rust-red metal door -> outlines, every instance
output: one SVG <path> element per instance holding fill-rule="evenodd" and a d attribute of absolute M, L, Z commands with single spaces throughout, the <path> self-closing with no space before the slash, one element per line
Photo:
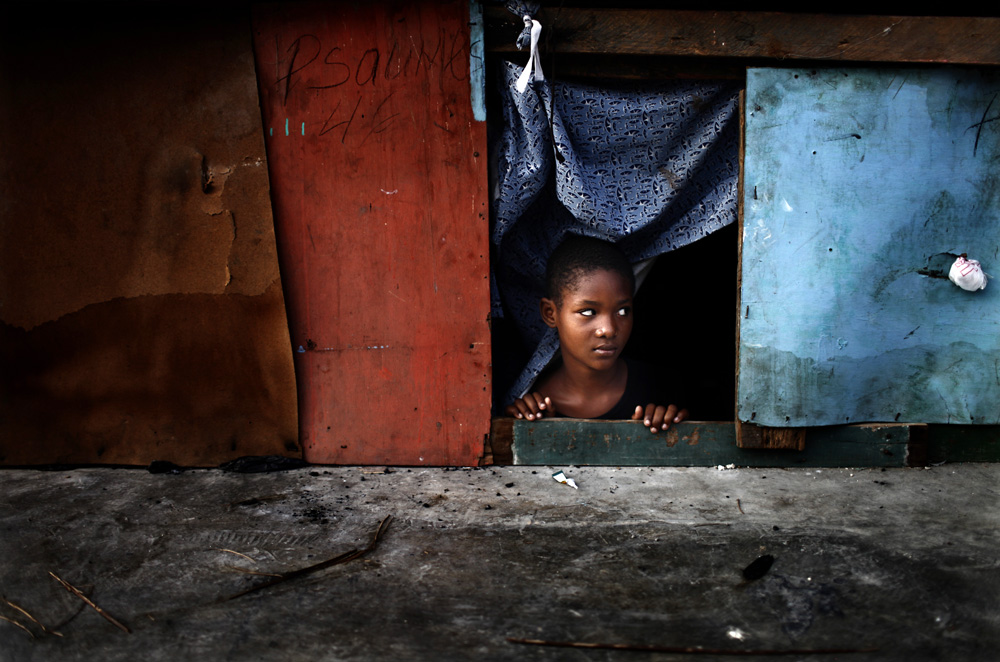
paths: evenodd
<path fill-rule="evenodd" d="M 470 80 L 470 17 L 467 2 L 271 4 L 255 8 L 253 34 L 280 257 L 287 297 L 300 398 L 300 431 L 306 459 L 318 464 L 476 465 L 490 421 L 490 362 L 485 123 L 474 118 Z"/>

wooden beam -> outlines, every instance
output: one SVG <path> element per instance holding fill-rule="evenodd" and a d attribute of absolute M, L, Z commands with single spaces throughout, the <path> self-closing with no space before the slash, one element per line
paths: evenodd
<path fill-rule="evenodd" d="M 964 462 L 1000 462 L 1000 429 L 995 425 L 939 425 L 928 425 L 928 452 L 926 460 L 929 464 Z"/>
<path fill-rule="evenodd" d="M 867 16 L 746 12 L 559 8 L 545 8 L 536 16 L 543 26 L 542 53 L 720 57 L 837 62 L 889 62 L 1000 65 L 1000 17 L 974 17 Z M 524 24 L 501 7 L 486 7 L 487 50 L 503 53 L 516 53 L 515 40 Z"/>
<path fill-rule="evenodd" d="M 736 464 L 740 466 L 758 466 L 784 464 L 788 466 L 874 465 L 878 461 L 883 466 L 922 466 L 947 462 L 1000 462 L 1000 437 L 995 426 L 924 425 L 912 424 L 871 424 L 858 426 L 821 428 L 798 428 L 793 430 L 809 436 L 811 443 L 809 452 L 775 452 L 779 447 L 735 448 L 719 447 L 707 452 L 707 445 L 731 443 L 729 423 L 698 423 L 698 439 L 705 452 L 719 453 L 716 464 Z M 492 432 L 488 442 L 493 454 L 484 458 L 484 464 L 513 465 L 514 418 L 495 418 L 492 422 Z M 616 441 L 621 435 L 636 432 L 634 423 L 597 422 L 596 426 L 573 427 L 575 448 L 598 439 L 603 442 L 605 434 L 613 434 Z M 638 438 L 660 446 L 660 456 L 654 464 L 681 460 L 682 451 L 672 452 L 669 438 L 650 436 Z M 549 459 L 556 464 L 582 464 L 581 458 L 574 447 L 561 457 L 553 453 Z M 567 430 L 557 427 L 547 442 L 555 449 L 559 443 L 558 436 Z M 689 445 L 692 436 L 689 431 L 677 439 Z M 605 443 L 606 461 L 614 451 Z M 621 464 L 622 456 L 611 458 L 611 464 Z M 526 428 L 534 432 L 545 432 L 545 428 Z M 543 443 L 535 433 L 533 442 Z M 705 463 L 710 459 L 706 456 L 698 459 Z M 522 460 L 526 459 L 530 453 L 522 453 Z M 581 438 L 580 429 L 587 431 Z M 733 435 L 739 434 L 733 425 Z M 533 425 L 522 422 L 520 426 Z"/>
<path fill-rule="evenodd" d="M 806 428 L 781 428 L 760 426 L 736 420 L 736 444 L 739 448 L 750 449 L 782 449 L 802 451 L 805 447 Z"/>
<path fill-rule="evenodd" d="M 742 467 L 892 467 L 913 466 L 926 458 L 926 425 L 876 424 L 807 428 L 802 431 L 810 442 L 804 451 L 785 449 L 746 449 L 736 447 L 736 430 L 733 422 L 704 422 L 690 421 L 675 425 L 665 433 L 653 434 L 638 421 L 597 421 L 574 419 L 553 419 L 533 422 L 494 418 L 494 423 L 512 421 L 512 463 L 516 465 L 667 466 L 712 466 L 733 464 Z M 494 460 L 498 465 L 497 441 L 493 439 Z"/>
<path fill-rule="evenodd" d="M 560 55 L 545 54 L 542 59 L 546 76 L 556 80 L 606 79 L 644 81 L 685 79 L 708 80 L 745 80 L 746 69 L 753 66 L 764 67 L 774 64 L 768 59 L 734 59 L 730 58 L 637 56 L 610 54 L 580 54 L 564 57 Z M 503 53 L 491 53 L 489 59 L 497 59 L 505 57 Z"/>
<path fill-rule="evenodd" d="M 513 427 L 515 419 L 507 417 L 492 419 L 490 439 L 489 439 L 491 459 L 491 464 L 504 465 L 511 465 L 514 463 L 513 458 L 512 446 L 513 442 Z"/>

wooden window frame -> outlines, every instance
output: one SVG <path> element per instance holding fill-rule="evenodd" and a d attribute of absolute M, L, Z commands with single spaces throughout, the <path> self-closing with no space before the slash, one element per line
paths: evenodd
<path fill-rule="evenodd" d="M 999 66 L 1000 62 L 1000 18 L 805 14 L 793 13 L 570 8 L 543 8 L 535 18 L 543 24 L 543 56 L 556 56 L 557 69 L 548 65 L 545 70 L 558 76 L 630 79 L 674 77 L 744 78 L 746 67 L 783 65 L 806 66 L 894 64 Z M 774 428 L 739 422 L 734 410 L 734 422 L 686 422 L 658 438 L 644 429 L 634 435 L 636 423 L 563 419 L 535 423 L 494 418 L 483 463 L 560 463 L 559 451 L 587 464 L 628 464 L 623 457 L 651 465 L 713 465 L 722 456 L 716 449 L 728 446 L 743 466 L 830 466 L 831 460 L 856 466 L 919 466 L 959 455 L 963 461 L 995 460 L 1000 450 L 990 431 L 974 426 L 878 423 L 827 428 Z M 484 11 L 487 54 L 502 58 L 519 52 L 514 43 L 524 24 L 502 7 L 487 7 Z M 742 231 L 743 103 L 741 98 L 739 206 L 738 222 Z M 543 430 L 552 440 L 535 448 L 535 431 Z M 699 451 L 663 452 L 684 445 L 704 445 Z M 793 451 L 794 458 L 782 453 L 753 454 L 760 450 Z M 960 451 L 958 441 L 971 442 L 973 451 Z M 739 303 L 736 314 L 736 343 L 739 338 Z"/>

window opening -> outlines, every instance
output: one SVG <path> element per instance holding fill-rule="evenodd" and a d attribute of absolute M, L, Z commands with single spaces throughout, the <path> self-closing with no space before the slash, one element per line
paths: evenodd
<path fill-rule="evenodd" d="M 490 109 L 493 281 L 494 413 L 525 391 L 559 349 L 554 334 L 540 321 L 538 306 L 548 254 L 571 232 L 615 241 L 633 262 L 660 256 L 636 297 L 637 325 L 626 354 L 663 367 L 671 361 L 683 370 L 697 419 L 732 420 L 735 358 L 736 224 L 738 161 L 738 81 L 622 81 L 600 82 L 534 81 L 523 94 L 513 89 L 522 67 L 501 61 Z"/>

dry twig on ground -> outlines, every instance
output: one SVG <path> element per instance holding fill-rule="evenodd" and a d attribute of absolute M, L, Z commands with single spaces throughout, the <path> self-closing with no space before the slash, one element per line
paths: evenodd
<path fill-rule="evenodd" d="M 354 560 L 374 550 L 391 520 L 391 516 L 386 516 L 380 523 L 369 545 L 361 550 L 355 549 L 335 557 L 307 567 L 280 574 L 274 579 L 231 596 L 225 600 L 232 600 L 243 596 L 284 582 L 295 578 L 314 573 L 327 568 Z"/>
<path fill-rule="evenodd" d="M 35 639 L 34 635 L 26 626 L 21 623 L 17 621 L 2 615 L 0 615 L 0 620 L 8 622 L 18 627 L 23 630 L 33 639 Z"/>
<path fill-rule="evenodd" d="M 67 590 L 77 596 L 86 604 L 95 610 L 103 617 L 117 627 L 127 633 L 131 634 L 131 630 L 119 621 L 105 611 L 88 598 L 77 588 L 59 577 L 54 572 L 48 573 Z"/>
<path fill-rule="evenodd" d="M 62 637 L 63 634 L 55 630 L 48 628 L 25 609 L 17 604 L 5 598 L 3 598 L 5 603 L 22 614 L 42 629 L 44 633 Z"/>

